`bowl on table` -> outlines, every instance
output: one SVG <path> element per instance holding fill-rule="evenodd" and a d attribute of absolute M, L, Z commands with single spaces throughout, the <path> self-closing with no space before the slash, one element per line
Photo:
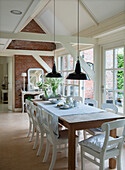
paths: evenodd
<path fill-rule="evenodd" d="M 52 98 L 48 100 L 53 104 L 57 104 L 61 101 L 60 100 L 56 98 Z"/>

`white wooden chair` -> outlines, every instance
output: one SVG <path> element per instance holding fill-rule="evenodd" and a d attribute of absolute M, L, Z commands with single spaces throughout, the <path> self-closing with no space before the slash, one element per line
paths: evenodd
<path fill-rule="evenodd" d="M 104 170 L 104 164 L 105 160 L 112 158 L 115 158 L 117 161 L 117 170 L 121 170 L 122 169 L 121 164 L 121 152 L 123 143 L 125 139 L 125 120 L 121 119 L 119 120 L 103 123 L 101 127 L 102 129 L 105 133 L 105 135 L 103 134 L 96 135 L 84 140 L 79 143 L 81 147 L 81 169 L 84 170 L 85 170 L 84 159 L 84 158 L 99 166 L 99 168 L 100 170 Z M 114 138 L 110 136 L 110 130 L 119 128 L 123 127 L 124 127 L 123 134 L 118 138 Z M 93 156 L 93 159 L 84 153 L 87 153 Z M 98 159 L 100 161 L 98 161 L 96 160 Z M 94 158 L 98 158 L 97 159 L 94 159 Z"/>
<path fill-rule="evenodd" d="M 79 102 L 83 103 L 83 98 L 79 96 L 73 96 L 72 98 L 73 100 L 77 100 Z"/>
<path fill-rule="evenodd" d="M 39 130 L 38 134 L 40 131 L 41 136 L 40 134 L 40 144 L 37 152 L 37 156 L 39 156 L 41 153 L 43 145 L 44 139 L 46 136 L 45 137 L 45 132 L 43 124 L 43 121 L 41 120 L 43 120 L 41 112 L 42 112 L 42 109 L 38 107 L 36 107 L 36 119 L 39 129 L 37 130 Z"/>
<path fill-rule="evenodd" d="M 113 104 L 103 103 L 101 106 L 102 109 L 109 111 L 109 110 L 115 113 L 116 115 L 118 113 L 118 109 L 116 105 Z M 102 132 L 101 126 L 100 128 L 94 128 L 85 130 L 84 133 L 88 132 L 86 133 L 88 133 L 92 135 L 101 134 Z M 84 139 L 86 139 L 86 134 L 84 134 Z M 85 131 L 86 131 L 87 132 L 85 132 Z"/>
<path fill-rule="evenodd" d="M 29 120 L 29 128 L 28 132 L 27 137 L 29 137 L 32 130 L 32 132 L 31 136 L 29 140 L 31 142 L 34 136 L 35 131 L 35 127 L 33 123 L 33 117 L 31 113 L 32 102 L 31 101 L 26 99 L 26 110 L 28 114 Z"/>
<path fill-rule="evenodd" d="M 98 107 L 98 102 L 96 100 L 92 99 L 85 99 L 84 104 L 96 107 Z M 87 130 L 85 130 L 83 131 L 84 137 L 85 140 L 87 135 L 87 132 L 90 133 L 91 133 L 88 128 Z"/>
<path fill-rule="evenodd" d="M 96 107 L 98 107 L 98 102 L 94 99 L 85 99 L 84 104 Z"/>
<path fill-rule="evenodd" d="M 32 102 L 31 109 L 31 113 L 33 118 L 34 130 L 35 131 L 36 129 L 36 136 L 35 141 L 33 147 L 33 149 L 36 149 L 38 143 L 39 137 L 40 129 L 36 116 L 36 110 L 37 106 L 35 106 Z"/>
<path fill-rule="evenodd" d="M 52 144 L 53 148 L 52 158 L 51 163 L 49 169 L 49 170 L 53 170 L 53 169 L 55 162 L 57 154 L 58 151 L 66 149 L 67 151 L 68 139 L 68 131 L 67 129 L 59 131 L 59 138 L 57 138 L 57 137 L 54 133 L 52 129 L 52 124 L 53 116 L 48 113 L 49 112 L 43 111 L 42 110 L 43 120 L 44 123 L 43 124 L 46 132 L 47 140 L 45 155 L 44 154 L 43 162 L 46 162 L 49 154 L 50 143 Z M 77 152 L 76 154 L 76 167 L 77 165 Z M 78 143 L 77 137 L 76 138 L 76 147 Z M 62 148 L 61 145 L 62 145 L 66 146 Z M 67 153 L 66 151 L 66 155 L 67 157 Z"/>

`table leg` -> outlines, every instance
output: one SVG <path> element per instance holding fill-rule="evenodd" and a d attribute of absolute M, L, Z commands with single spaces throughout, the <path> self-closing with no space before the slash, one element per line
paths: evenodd
<path fill-rule="evenodd" d="M 116 168 L 116 160 L 112 158 L 110 159 L 109 160 L 109 168 L 112 169 Z M 110 131 L 110 136 L 114 137 L 115 139 L 116 135 L 116 129 L 114 129 Z"/>
<path fill-rule="evenodd" d="M 73 127 L 72 126 L 69 128 L 68 135 L 68 170 L 75 170 L 75 142 L 76 144 L 75 139 L 75 131 Z"/>

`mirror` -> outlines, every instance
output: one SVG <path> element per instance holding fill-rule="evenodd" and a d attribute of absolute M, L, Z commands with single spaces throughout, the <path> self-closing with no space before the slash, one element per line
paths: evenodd
<path fill-rule="evenodd" d="M 40 68 L 30 68 L 28 71 L 28 90 L 38 90 L 39 89 L 37 85 L 38 82 L 42 81 L 42 78 L 44 74 L 44 71 Z"/>

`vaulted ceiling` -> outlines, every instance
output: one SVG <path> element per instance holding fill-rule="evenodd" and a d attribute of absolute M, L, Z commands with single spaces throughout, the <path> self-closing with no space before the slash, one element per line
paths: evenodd
<path fill-rule="evenodd" d="M 53 34 L 54 22 L 54 13 L 53 0 L 0 0 L 0 31 L 3 32 L 18 32 L 22 29 L 33 19 L 39 24 L 46 33 Z M 94 26 L 98 27 L 100 23 L 104 22 L 110 18 L 115 17 L 113 16 L 118 16 L 125 12 L 125 0 L 80 0 L 80 11 L 79 9 L 80 17 L 80 30 L 81 32 L 85 31 Z M 75 35 L 77 32 L 78 13 L 77 4 L 77 0 L 56 0 L 56 7 L 55 14 L 56 12 L 55 20 L 56 34 L 61 35 Z M 10 41 L 9 39 L 2 39 L 1 37 L 0 42 L 0 49 L 6 49 Z M 18 10 L 22 12 L 22 14 L 20 15 L 15 15 L 10 12 L 12 10 Z M 121 26 L 125 29 L 125 23 Z"/>

